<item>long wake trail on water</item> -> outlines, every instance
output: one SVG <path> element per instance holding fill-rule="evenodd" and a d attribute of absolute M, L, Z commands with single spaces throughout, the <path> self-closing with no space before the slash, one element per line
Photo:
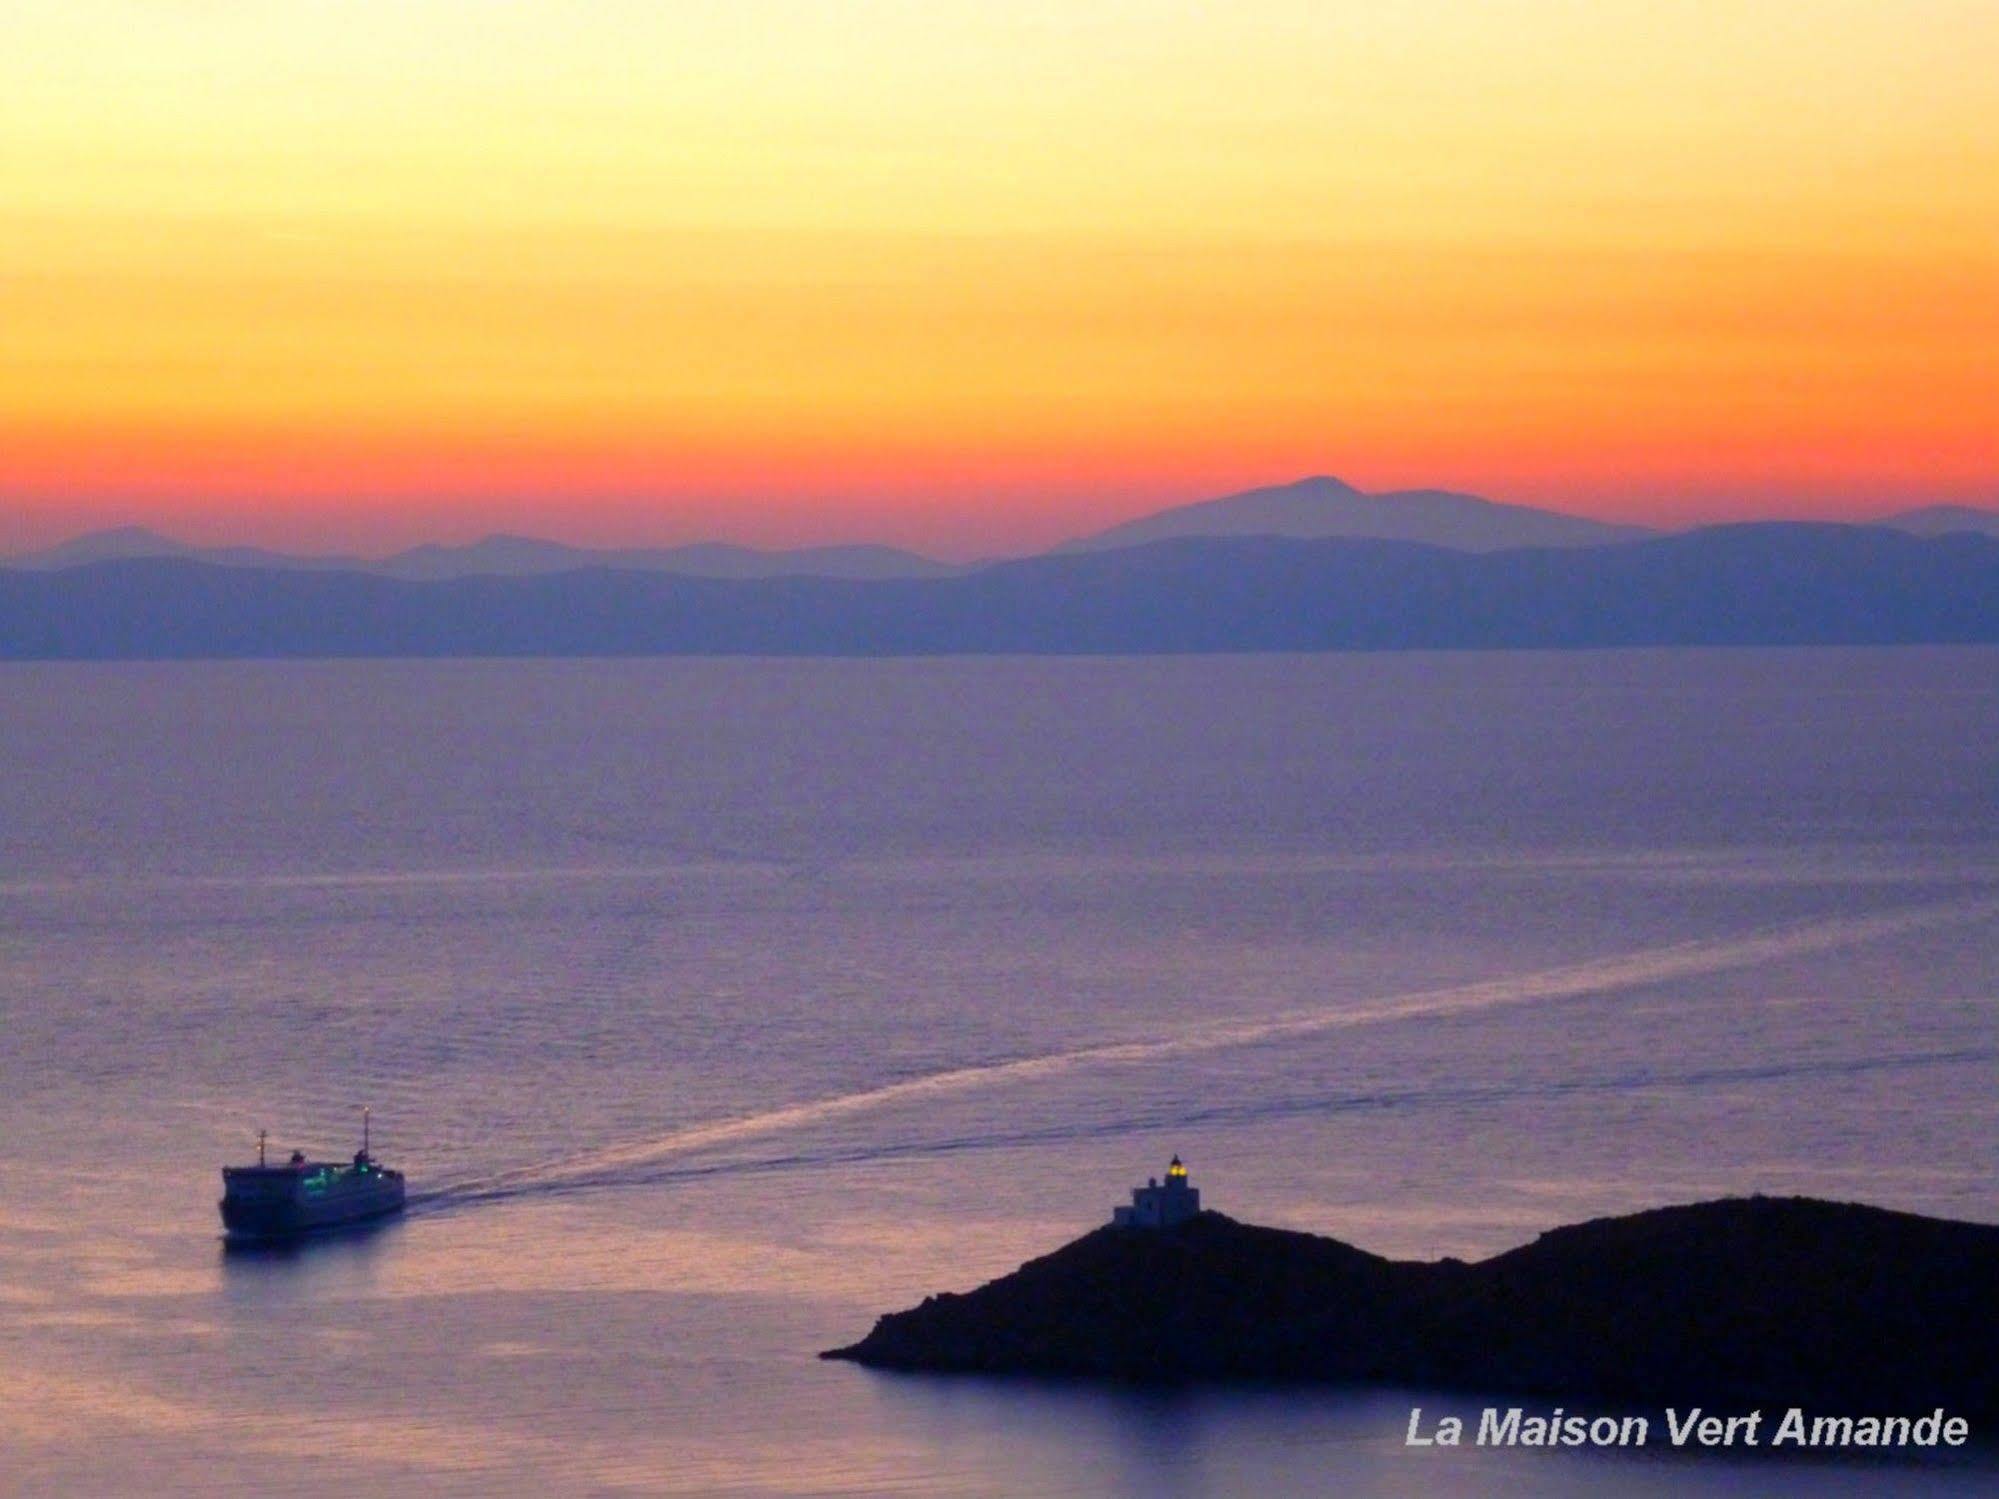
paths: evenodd
<path fill-rule="evenodd" d="M 424 1203 L 441 1206 L 616 1184 L 721 1147 L 773 1138 L 901 1105 L 1058 1077 L 1083 1069 L 1188 1057 L 1354 1028 L 1461 1015 L 1605 994 L 1832 950 L 1999 915 L 1999 899 L 1985 897 L 1922 905 L 1870 916 L 1838 917 L 1754 931 L 1740 936 L 1669 944 L 1534 972 L 1382 997 L 1353 1004 L 1196 1025 L 1166 1038 L 1108 1043 L 941 1071 L 844 1094 L 676 1129 L 663 1134 L 448 1185 L 423 1196 Z M 840 1160 L 908 1153 L 891 1146 L 840 1152 Z M 734 1162 L 726 1169 L 750 1169 L 764 1162 Z"/>

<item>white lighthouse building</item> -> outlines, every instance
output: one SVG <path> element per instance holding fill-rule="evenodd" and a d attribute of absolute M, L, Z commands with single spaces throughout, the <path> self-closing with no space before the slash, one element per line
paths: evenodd
<path fill-rule="evenodd" d="M 1201 1211 L 1199 1190 L 1190 1186 L 1187 1169 L 1176 1154 L 1170 1162 L 1164 1183 L 1154 1178 L 1132 1192 L 1132 1205 L 1114 1207 L 1112 1222 L 1115 1227 L 1137 1229 L 1161 1229 L 1171 1227 L 1194 1217 Z"/>

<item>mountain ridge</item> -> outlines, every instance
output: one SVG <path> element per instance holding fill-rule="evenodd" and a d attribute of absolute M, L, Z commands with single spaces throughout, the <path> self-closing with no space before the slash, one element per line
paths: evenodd
<path fill-rule="evenodd" d="M 1999 510 L 1956 504 L 1943 504 L 1906 510 L 1869 522 L 1921 536 L 1937 536 L 1969 532 L 1990 536 L 1999 536 Z"/>
<path fill-rule="evenodd" d="M 1964 534 L 1925 539 L 1869 527 L 1760 522 L 1605 546 L 1470 553 L 1397 541 L 1194 538 L 1097 553 L 1053 554 L 925 579 L 706 578 L 601 567 L 523 576 L 407 581 L 363 573 L 232 568 L 183 559 L 114 559 L 57 571 L 0 570 L 0 657 L 73 659 L 328 656 L 1163 654 L 1406 649 L 1556 649 L 1692 645 L 1864 645 L 1999 643 L 1999 539 Z"/>
<path fill-rule="evenodd" d="M 0 558 L 0 568 L 43 571 L 115 559 L 171 557 L 229 566 L 314 571 L 350 571 L 415 580 L 485 575 L 524 576 L 601 566 L 693 576 L 745 578 L 791 576 L 862 578 L 943 577 L 974 571 L 992 562 L 1120 549 L 1187 538 L 1266 537 L 1408 541 L 1473 552 L 1604 545 L 1682 533 L 1622 524 L 1443 489 L 1413 489 L 1368 493 L 1326 474 L 1158 510 L 1021 557 L 957 564 L 881 543 L 848 543 L 768 549 L 715 540 L 663 546 L 593 547 L 498 531 L 465 543 L 424 542 L 378 558 L 349 553 L 293 553 L 252 545 L 206 546 L 182 541 L 141 525 L 116 526 L 75 536 L 45 548 Z M 1952 504 L 1921 507 L 1855 522 L 1930 537 L 1968 532 L 1999 537 L 1999 510 Z"/>
<path fill-rule="evenodd" d="M 702 542 L 666 547 L 596 548 L 506 533 L 493 533 L 464 544 L 425 542 L 376 559 L 353 554 L 292 553 L 251 546 L 205 546 L 181 541 L 136 524 L 82 534 L 39 551 L 0 559 L 0 568 L 45 571 L 115 560 L 170 558 L 225 566 L 308 572 L 354 572 L 416 581 L 471 576 L 524 576 L 602 566 L 694 576 L 735 577 L 814 576 L 843 577 L 944 576 L 960 570 L 959 566 L 900 549 L 876 544 L 842 544 L 786 549 L 763 549 L 722 542 Z"/>
<path fill-rule="evenodd" d="M 1330 475 L 1318 475 L 1164 509 L 1061 544 L 1056 552 L 1099 550 L 1189 536 L 1275 535 L 1298 539 L 1350 538 L 1420 542 L 1473 552 L 1528 546 L 1581 546 L 1637 539 L 1654 533 L 1648 528 L 1618 524 L 1446 490 L 1414 489 L 1370 494 Z"/>

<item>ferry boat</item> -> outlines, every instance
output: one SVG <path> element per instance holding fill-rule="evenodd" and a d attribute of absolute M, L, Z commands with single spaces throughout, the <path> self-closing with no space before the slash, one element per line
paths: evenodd
<path fill-rule="evenodd" d="M 227 1237 L 235 1241 L 282 1240 L 351 1225 L 401 1211 L 405 1201 L 404 1173 L 378 1163 L 369 1152 L 368 1115 L 364 1109 L 362 1146 L 349 1163 L 310 1161 L 302 1151 L 294 1151 L 282 1165 L 267 1163 L 265 1132 L 259 1131 L 257 1164 L 222 1167 L 224 1193 L 219 1206 Z"/>

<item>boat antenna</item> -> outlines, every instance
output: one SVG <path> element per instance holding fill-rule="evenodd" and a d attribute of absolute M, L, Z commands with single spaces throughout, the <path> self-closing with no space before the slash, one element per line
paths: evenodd
<path fill-rule="evenodd" d="M 266 1163 L 265 1159 L 267 1130 L 260 1128 L 257 1133 L 259 1156 L 258 1164 L 262 1168 Z"/>
<path fill-rule="evenodd" d="M 369 1138 L 371 1109 L 365 1104 L 362 1109 L 363 1119 L 363 1156 L 367 1155 L 369 1151 Z"/>

